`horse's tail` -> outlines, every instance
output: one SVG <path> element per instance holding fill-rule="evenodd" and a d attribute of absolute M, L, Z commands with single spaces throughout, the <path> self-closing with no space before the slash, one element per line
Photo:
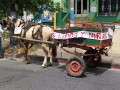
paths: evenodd
<path fill-rule="evenodd" d="M 56 44 L 53 44 L 52 47 L 52 56 L 55 57 L 57 56 L 57 49 Z"/>

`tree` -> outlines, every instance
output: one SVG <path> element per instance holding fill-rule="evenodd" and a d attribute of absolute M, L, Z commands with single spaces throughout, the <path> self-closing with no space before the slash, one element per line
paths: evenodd
<path fill-rule="evenodd" d="M 45 5 L 47 5 L 48 6 L 51 2 L 51 0 L 0 0 L 0 15 L 2 16 L 3 14 L 3 17 L 6 13 L 7 11 L 8 16 L 11 12 L 12 11 L 13 11 L 17 13 L 19 15 L 21 15 L 23 13 L 23 9 L 27 11 L 29 11 L 33 13 L 41 12 L 41 7 Z"/>

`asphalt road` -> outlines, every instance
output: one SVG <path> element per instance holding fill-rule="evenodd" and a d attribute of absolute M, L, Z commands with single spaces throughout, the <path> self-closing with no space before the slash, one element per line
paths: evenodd
<path fill-rule="evenodd" d="M 0 90 L 120 90 L 120 70 L 116 70 L 110 69 L 100 68 L 92 69 L 88 68 L 84 76 L 79 78 L 72 77 L 68 75 L 67 74 L 66 70 L 64 65 L 54 65 L 54 67 L 50 67 L 48 68 L 42 69 L 40 64 L 38 63 L 31 64 L 27 65 L 22 62 L 18 61 L 2 60 L 0 62 Z"/>

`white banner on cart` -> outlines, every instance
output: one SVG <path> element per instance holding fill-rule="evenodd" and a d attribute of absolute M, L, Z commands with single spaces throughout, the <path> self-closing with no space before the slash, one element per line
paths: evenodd
<path fill-rule="evenodd" d="M 52 33 L 52 38 L 55 39 L 66 39 L 77 38 L 81 38 L 79 37 L 83 38 L 86 38 L 100 40 L 104 40 L 112 38 L 113 35 L 111 35 L 111 32 L 94 32 L 82 31 L 78 31 L 80 32 L 75 32 L 67 33 L 63 34 L 55 32 Z M 111 29 L 110 28 L 110 30 L 111 30 Z"/>

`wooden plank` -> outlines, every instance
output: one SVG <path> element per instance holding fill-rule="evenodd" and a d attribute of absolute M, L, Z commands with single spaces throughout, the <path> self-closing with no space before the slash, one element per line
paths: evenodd
<path fill-rule="evenodd" d="M 15 38 L 24 40 L 36 42 L 41 43 L 52 44 L 56 44 L 52 41 L 43 41 L 34 39 L 30 39 L 17 36 L 12 36 Z"/>

